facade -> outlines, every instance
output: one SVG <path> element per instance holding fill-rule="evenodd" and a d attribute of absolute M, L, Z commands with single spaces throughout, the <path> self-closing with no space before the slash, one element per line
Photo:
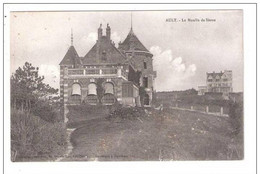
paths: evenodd
<path fill-rule="evenodd" d="M 151 105 L 152 98 L 152 94 L 154 90 L 154 80 L 156 77 L 156 71 L 153 70 L 153 58 L 152 60 L 153 55 L 147 50 L 143 44 L 142 44 L 134 33 L 132 27 L 131 27 L 130 31 L 125 40 L 124 41 L 119 43 L 119 45 L 118 49 L 124 54 L 131 60 L 131 62 L 138 72 L 142 72 L 140 74 L 140 78 L 139 83 L 140 81 L 140 86 L 144 87 L 145 91 L 146 91 L 146 95 L 144 99 L 144 105 L 149 106 Z"/>
<path fill-rule="evenodd" d="M 141 105 L 139 90 L 140 86 L 144 87 L 146 94 L 144 97 L 144 105 L 150 106 L 152 98 L 153 86 L 156 75 L 155 71 L 153 71 L 152 54 L 147 50 L 134 33 L 132 28 L 124 41 L 119 43 L 119 47 L 116 48 L 115 44 L 111 39 L 111 29 L 108 23 L 106 29 L 106 35 L 103 35 L 102 23 L 98 29 L 98 39 L 95 44 L 83 58 L 79 56 L 73 44 L 73 34 L 71 37 L 71 45 L 60 64 L 60 91 L 61 101 L 65 105 L 75 105 L 83 103 L 87 103 L 93 105 L 101 104 L 104 105 L 111 105 L 117 101 L 118 102 L 124 105 L 137 106 Z"/>
<path fill-rule="evenodd" d="M 225 71 L 217 73 L 213 72 L 211 73 L 207 73 L 206 80 L 206 86 L 199 86 L 198 89 L 199 92 L 198 93 L 199 95 L 203 95 L 207 92 L 213 93 L 217 93 L 228 94 L 233 91 L 232 82 L 232 71 L 230 70 L 225 70 Z"/>

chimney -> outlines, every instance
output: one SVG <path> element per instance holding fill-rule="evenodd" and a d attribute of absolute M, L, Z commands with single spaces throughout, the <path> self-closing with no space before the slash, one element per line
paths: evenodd
<path fill-rule="evenodd" d="M 111 38 L 111 29 L 109 25 L 109 22 L 107 25 L 106 32 L 106 36 L 109 41 Z"/>
<path fill-rule="evenodd" d="M 100 27 L 98 29 L 98 39 L 99 41 L 102 36 L 102 24 L 100 24 Z"/>
<path fill-rule="evenodd" d="M 97 45 L 96 54 L 96 58 L 98 61 L 99 63 L 99 57 L 100 45 L 102 34 L 102 24 L 100 24 L 100 27 L 98 29 L 98 36 Z"/>

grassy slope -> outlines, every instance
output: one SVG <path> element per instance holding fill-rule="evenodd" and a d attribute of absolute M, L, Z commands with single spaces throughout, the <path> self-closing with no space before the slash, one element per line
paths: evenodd
<path fill-rule="evenodd" d="M 232 134 L 232 128 L 228 118 L 211 116 L 191 112 L 170 110 L 162 113 L 154 113 L 148 116 L 140 117 L 140 120 L 115 120 L 111 121 L 105 119 L 91 120 L 83 126 L 72 133 L 72 143 L 74 148 L 70 156 L 67 160 L 93 160 L 96 158 L 101 161 L 106 160 L 189 160 L 214 160 L 243 159 L 243 144 L 241 134 L 237 135 Z M 88 158 L 82 158 L 86 156 Z"/>

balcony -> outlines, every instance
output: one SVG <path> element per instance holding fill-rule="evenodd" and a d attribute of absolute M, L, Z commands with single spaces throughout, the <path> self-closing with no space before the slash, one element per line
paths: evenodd
<path fill-rule="evenodd" d="M 71 97 L 70 95 L 68 102 L 71 104 L 80 104 L 81 102 L 81 96 L 79 95 L 72 95 Z"/>
<path fill-rule="evenodd" d="M 102 104 L 107 105 L 111 105 L 115 103 L 116 99 L 114 95 L 112 94 L 105 94 L 102 98 L 101 100 Z"/>
<path fill-rule="evenodd" d="M 84 70 L 80 69 L 69 69 L 68 71 L 68 75 L 83 75 L 84 74 Z"/>
<path fill-rule="evenodd" d="M 88 69 L 68 69 L 67 75 L 73 77 L 75 76 L 80 77 L 80 76 L 82 77 L 89 76 L 93 77 L 97 76 L 97 77 L 101 76 L 112 77 L 123 77 L 127 79 L 128 79 L 128 73 L 122 68 L 90 68 Z"/>
<path fill-rule="evenodd" d="M 96 105 L 98 103 L 98 99 L 97 95 L 90 95 L 86 96 L 85 100 L 87 103 Z"/>
<path fill-rule="evenodd" d="M 85 69 L 87 70 L 83 70 L 83 74 L 86 75 L 96 75 L 100 74 L 100 70 L 98 69 Z M 84 74 L 84 72 L 85 72 L 85 73 Z"/>

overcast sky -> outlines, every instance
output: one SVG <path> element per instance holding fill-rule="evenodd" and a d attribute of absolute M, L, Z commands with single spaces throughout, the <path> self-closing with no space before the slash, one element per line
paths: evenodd
<path fill-rule="evenodd" d="M 233 70 L 233 85 L 234 91 L 243 91 L 243 41 L 242 37 L 243 19 L 242 11 L 229 11 L 194 11 L 148 12 L 136 11 L 132 13 L 133 19 L 133 29 L 138 38 L 153 55 L 154 68 L 157 72 L 157 77 L 155 81 L 155 89 L 158 91 L 183 90 L 206 84 L 206 72 L 229 70 Z M 131 12 L 24 12 L 15 12 L 11 14 L 11 72 L 13 72 L 27 61 L 40 68 L 40 73 L 46 77 L 45 81 L 54 87 L 59 88 L 59 65 L 70 45 L 70 40 L 71 28 L 73 28 L 74 40 L 74 45 L 80 57 L 84 56 L 94 44 L 97 38 L 97 29 L 102 22 L 105 30 L 106 23 L 110 24 L 112 35 L 112 40 L 116 43 L 124 40 L 130 30 L 131 20 Z M 187 22 L 165 22 L 170 18 L 180 20 L 184 19 Z M 215 22 L 202 22 L 201 19 L 215 19 Z M 200 22 L 189 22 L 188 18 L 193 19 L 197 18 Z"/>

